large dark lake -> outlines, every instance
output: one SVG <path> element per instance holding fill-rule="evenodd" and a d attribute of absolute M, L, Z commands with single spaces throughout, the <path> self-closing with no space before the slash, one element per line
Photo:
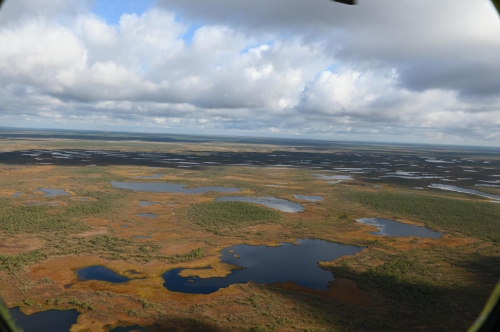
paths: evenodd
<path fill-rule="evenodd" d="M 164 286 L 170 291 L 187 293 L 208 294 L 233 284 L 244 284 L 250 281 L 262 284 L 268 284 L 292 281 L 299 285 L 313 289 L 326 290 L 330 281 L 334 280 L 333 273 L 321 268 L 317 263 L 322 261 L 327 262 L 346 255 L 352 255 L 365 248 L 345 245 L 314 239 L 297 240 L 298 245 L 290 243 L 282 243 L 280 247 L 237 245 L 221 250 L 222 262 L 239 266 L 242 270 L 233 270 L 231 274 L 225 277 L 202 278 L 194 277 L 180 277 L 179 272 L 183 269 L 174 269 L 164 272 L 163 277 L 165 281 Z"/>
<path fill-rule="evenodd" d="M 75 324 L 80 313 L 76 309 L 68 310 L 48 310 L 30 315 L 26 315 L 20 311 L 20 307 L 10 309 L 11 315 L 16 322 L 18 326 L 22 328 L 26 332 L 68 332 L 73 324 Z"/>

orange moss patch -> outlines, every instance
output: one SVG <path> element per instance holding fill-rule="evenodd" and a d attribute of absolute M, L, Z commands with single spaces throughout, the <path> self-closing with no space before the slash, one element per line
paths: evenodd
<path fill-rule="evenodd" d="M 225 277 L 232 273 L 233 270 L 240 270 L 244 269 L 235 265 L 223 263 L 219 263 L 211 265 L 211 269 L 184 269 L 178 274 L 183 277 L 191 277 L 196 276 L 200 278 Z"/>
<path fill-rule="evenodd" d="M 204 244 L 202 243 L 193 243 L 187 242 L 189 243 L 180 243 L 166 246 L 166 247 L 161 250 L 161 253 L 165 255 L 173 255 L 177 254 L 181 255 L 186 254 L 193 250 L 204 246 Z"/>
<path fill-rule="evenodd" d="M 0 254 L 18 254 L 38 249 L 43 246 L 43 240 L 33 237 L 29 236 L 28 237 L 18 238 L 9 238 L 4 240 L 0 240 Z"/>

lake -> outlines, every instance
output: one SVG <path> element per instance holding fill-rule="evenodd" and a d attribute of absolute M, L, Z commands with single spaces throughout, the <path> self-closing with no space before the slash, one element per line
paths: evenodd
<path fill-rule="evenodd" d="M 438 189 L 463 193 L 481 196 L 484 197 L 497 200 L 500 200 L 500 196 L 479 191 L 471 189 L 462 188 L 451 185 L 437 184 L 432 184 L 427 187 L 431 188 Z"/>
<path fill-rule="evenodd" d="M 150 213 L 146 213 L 142 214 L 138 214 L 135 216 L 146 218 L 157 218 L 158 216 L 158 215 Z"/>
<path fill-rule="evenodd" d="M 233 284 L 244 284 L 250 281 L 262 284 L 280 283 L 290 281 L 302 286 L 313 289 L 324 290 L 328 289 L 329 282 L 334 280 L 333 272 L 322 269 L 317 263 L 322 261 L 328 262 L 345 255 L 352 255 L 364 249 L 363 247 L 350 246 L 316 239 L 297 240 L 298 245 L 290 243 L 283 243 L 278 247 L 242 245 L 237 245 L 226 248 L 221 251 L 221 262 L 236 265 L 244 269 L 234 270 L 226 277 L 201 278 L 195 277 L 182 277 L 178 274 L 183 269 L 173 269 L 163 273 L 164 285 L 168 290 L 175 292 L 202 294 L 209 294 Z"/>
<path fill-rule="evenodd" d="M 297 199 L 301 200 L 314 201 L 320 201 L 324 199 L 320 196 L 314 196 L 296 195 L 292 195 Z"/>
<path fill-rule="evenodd" d="M 26 332 L 45 332 L 49 331 L 54 332 L 68 332 L 73 324 L 75 324 L 80 313 L 76 309 L 66 310 L 49 310 L 27 315 L 21 312 L 19 307 L 16 307 L 9 310 L 12 317 L 16 322 L 18 326 L 22 328 Z"/>
<path fill-rule="evenodd" d="M 356 221 L 369 225 L 377 226 L 377 232 L 370 232 L 370 234 L 377 235 L 387 236 L 391 236 L 408 237 L 413 236 L 425 238 L 439 238 L 444 234 L 440 232 L 435 232 L 427 228 L 414 225 L 410 225 L 395 221 L 386 219 L 378 218 L 363 218 Z"/>
<path fill-rule="evenodd" d="M 283 212 L 287 212 L 291 213 L 304 211 L 303 206 L 297 203 L 293 202 L 283 199 L 272 197 L 254 197 L 234 196 L 229 197 L 218 197 L 215 201 L 227 202 L 230 201 L 247 202 L 266 206 L 270 208 L 276 209 Z"/>
<path fill-rule="evenodd" d="M 114 283 L 123 283 L 129 281 L 130 279 L 124 276 L 120 275 L 113 271 L 103 266 L 89 266 L 76 271 L 77 276 L 80 281 L 96 280 L 109 282 Z"/>
<path fill-rule="evenodd" d="M 52 197 L 64 195 L 69 195 L 69 193 L 62 189 L 44 188 L 38 188 L 37 190 L 43 192 L 45 197 Z"/>
<path fill-rule="evenodd" d="M 164 182 L 160 183 L 134 182 L 116 182 L 112 181 L 112 186 L 116 188 L 136 191 L 153 192 L 179 193 L 186 194 L 203 194 L 210 191 L 215 192 L 228 192 L 230 193 L 239 192 L 239 188 L 213 187 L 199 187 L 190 189 L 186 188 L 184 184 L 176 184 Z"/>

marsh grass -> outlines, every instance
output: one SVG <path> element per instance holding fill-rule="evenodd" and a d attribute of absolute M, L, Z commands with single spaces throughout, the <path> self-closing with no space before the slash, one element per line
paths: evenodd
<path fill-rule="evenodd" d="M 57 210 L 44 205 L 22 206 L 14 206 L 7 198 L 0 199 L 0 229 L 12 234 L 27 233 L 53 232 L 64 233 L 71 233 L 82 232 L 91 228 L 84 224 L 79 218 L 98 214 L 100 215 L 113 212 L 119 207 L 122 202 L 123 194 L 94 191 L 90 192 L 82 192 L 82 196 L 90 197 L 96 199 L 96 201 L 86 202 L 76 202 L 68 200 L 69 206 L 61 212 L 52 213 Z"/>
<path fill-rule="evenodd" d="M 173 263 L 189 261 L 199 259 L 204 257 L 204 253 L 201 247 L 193 250 L 188 253 L 182 255 L 178 254 L 168 256 L 159 254 L 162 247 L 159 243 L 149 241 L 143 243 L 117 237 L 106 235 L 100 235 L 89 239 L 85 238 L 68 239 L 62 241 L 56 246 L 46 251 L 51 255 L 58 256 L 62 256 L 70 254 L 77 255 L 85 255 L 92 254 L 106 259 L 145 262 L 149 262 L 155 260 L 164 261 Z"/>
<path fill-rule="evenodd" d="M 63 238 L 40 249 L 16 255 L 0 255 L 0 269 L 14 274 L 18 272 L 25 266 L 37 263 L 52 257 L 60 257 L 68 255 L 92 255 L 111 260 L 118 260 L 138 262 L 162 261 L 172 263 L 180 263 L 204 258 L 205 254 L 202 248 L 195 249 L 185 254 L 178 254 L 167 256 L 159 253 L 162 247 L 159 243 L 151 242 L 139 243 L 126 239 L 105 235 L 100 235 L 92 238 Z"/>
<path fill-rule="evenodd" d="M 366 264 L 368 256 L 360 262 L 361 257 L 348 258 L 332 269 L 336 277 L 355 280 L 359 288 L 369 293 L 378 292 L 383 296 L 385 303 L 391 307 L 391 313 L 378 313 L 379 319 L 384 320 L 391 329 L 404 330 L 406 325 L 418 324 L 434 331 L 466 330 L 479 313 L 496 281 L 500 270 L 499 263 L 500 257 L 497 249 L 490 248 L 482 253 L 470 255 L 469 251 L 474 247 L 472 245 L 457 249 L 433 247 L 429 250 L 416 249 L 390 256 L 382 251 L 373 250 L 367 254 L 373 258 L 384 261 L 384 263 L 376 266 Z M 367 314 L 374 314 L 376 310 L 372 308 Z"/>
<path fill-rule="evenodd" d="M 0 255 L 0 270 L 7 270 L 8 272 L 19 271 L 23 266 L 32 264 L 37 263 L 46 259 L 49 257 L 43 250 L 39 249 L 36 250 L 16 255 Z"/>
<path fill-rule="evenodd" d="M 277 221 L 280 219 L 280 213 L 268 208 L 257 206 L 253 204 L 244 202 L 204 202 L 187 207 L 187 215 L 190 220 L 200 225 L 211 227 L 246 225 L 251 225 Z"/>

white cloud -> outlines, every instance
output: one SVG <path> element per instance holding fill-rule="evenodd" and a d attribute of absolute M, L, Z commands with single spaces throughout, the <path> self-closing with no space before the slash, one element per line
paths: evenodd
<path fill-rule="evenodd" d="M 192 1 L 165 0 L 176 12 L 156 7 L 141 15 L 124 14 L 117 25 L 110 25 L 92 13 L 87 2 L 71 8 L 72 2 L 45 0 L 43 10 L 22 10 L 31 6 L 27 1 L 8 1 L 0 14 L 0 45 L 9 45 L 0 49 L 0 118 L 5 125 L 86 127 L 151 130 L 165 128 L 176 128 L 194 131 L 289 135 L 309 135 L 326 138 L 383 139 L 393 136 L 401 140 L 432 141 L 437 137 L 445 142 L 473 141 L 493 144 L 499 140 L 500 116 L 500 93 L 498 89 L 500 61 L 494 54 L 500 53 L 500 24 L 489 15 L 486 1 L 447 0 L 439 3 L 411 0 L 397 2 L 382 0 L 376 5 L 370 2 L 353 8 L 316 0 L 306 7 L 301 0 L 289 0 L 286 15 L 279 11 L 284 2 L 243 1 L 226 10 L 226 0 L 213 0 L 213 9 Z M 253 10 L 256 5 L 269 9 L 260 16 Z M 205 21 L 193 32 L 190 20 Z"/>

